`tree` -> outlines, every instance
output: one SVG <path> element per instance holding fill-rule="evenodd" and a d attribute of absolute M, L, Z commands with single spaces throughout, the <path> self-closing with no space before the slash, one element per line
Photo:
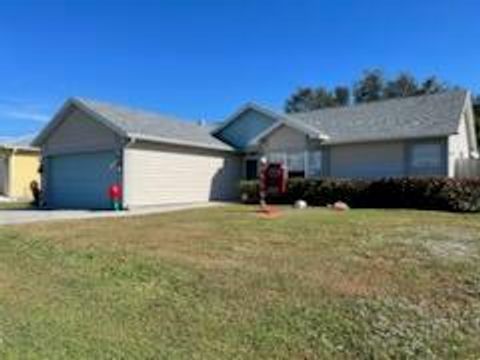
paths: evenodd
<path fill-rule="evenodd" d="M 394 80 L 388 81 L 383 92 L 383 97 L 386 99 L 414 96 L 419 94 L 419 88 L 416 79 L 412 75 L 408 73 L 400 73 Z"/>
<path fill-rule="evenodd" d="M 419 95 L 428 94 L 432 94 L 442 92 L 447 90 L 447 86 L 442 82 L 438 80 L 435 76 L 432 76 L 424 80 L 419 89 L 418 93 Z"/>
<path fill-rule="evenodd" d="M 354 103 L 362 103 L 394 98 L 431 94 L 442 92 L 451 89 L 456 89 L 440 81 L 436 76 L 431 76 L 419 82 L 414 76 L 407 72 L 399 73 L 394 79 L 385 79 L 384 73 L 380 69 L 365 70 L 361 77 L 354 85 L 352 90 Z M 313 88 L 311 87 L 303 87 L 296 90 L 287 100 L 285 106 L 286 113 L 305 112 L 328 107 L 345 106 L 350 105 L 352 98 L 350 88 L 345 86 L 337 86 L 331 91 L 324 87 Z M 480 103 L 480 99 L 478 96 L 476 100 Z M 480 109 L 476 113 L 480 114 Z M 476 108 L 480 108 L 480 104 Z"/>
<path fill-rule="evenodd" d="M 322 87 L 320 87 L 316 89 L 316 109 L 320 109 L 323 108 L 336 106 L 336 99 L 333 93 Z"/>
<path fill-rule="evenodd" d="M 384 76 L 382 71 L 377 69 L 365 71 L 362 78 L 355 84 L 354 89 L 354 98 L 356 103 L 361 103 L 375 101 L 382 99 L 384 91 L 385 83 Z"/>
<path fill-rule="evenodd" d="M 348 106 L 350 103 L 350 90 L 348 87 L 344 86 L 337 86 L 334 90 L 335 101 L 337 106 Z"/>
<path fill-rule="evenodd" d="M 321 87 L 314 89 L 307 87 L 299 88 L 298 90 L 287 99 L 285 107 L 285 112 L 290 113 L 305 112 L 328 107 L 336 106 L 337 104 L 336 96 L 329 91 L 325 88 Z"/>
<path fill-rule="evenodd" d="M 302 112 L 309 111 L 315 108 L 316 95 L 314 90 L 310 88 L 305 87 L 297 89 L 295 93 L 290 96 L 286 103 L 285 110 L 288 113 Z"/>

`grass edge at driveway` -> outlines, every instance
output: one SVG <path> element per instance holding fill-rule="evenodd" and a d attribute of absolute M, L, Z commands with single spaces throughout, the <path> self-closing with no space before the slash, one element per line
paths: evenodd
<path fill-rule="evenodd" d="M 52 222 L 71 221 L 92 219 L 134 217 L 188 210 L 216 207 L 225 205 L 225 203 L 217 202 L 202 202 L 200 203 L 191 203 L 140 207 L 124 211 L 104 210 L 59 209 L 49 209 L 30 207 L 32 208 L 23 208 L 20 206 L 11 206 L 10 209 L 0 209 L 0 226 L 7 225 L 14 225 L 47 222 Z"/>
<path fill-rule="evenodd" d="M 0 210 L 18 210 L 31 209 L 35 209 L 31 202 L 19 201 L 0 201 Z"/>
<path fill-rule="evenodd" d="M 127 218 L 85 220 L 33 224 L 0 228 L 0 356 L 15 358 L 248 358 L 305 358 L 470 357 L 479 355 L 480 297 L 478 216 L 402 210 L 355 210 L 341 214 L 318 208 L 302 211 L 284 210 L 282 218 L 272 220 L 259 220 L 252 207 L 238 205 Z"/>

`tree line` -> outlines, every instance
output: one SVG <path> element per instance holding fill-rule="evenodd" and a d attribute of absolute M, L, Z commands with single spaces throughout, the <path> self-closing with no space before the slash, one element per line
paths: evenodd
<path fill-rule="evenodd" d="M 352 87 L 341 85 L 336 86 L 332 89 L 323 86 L 315 87 L 300 87 L 292 94 L 288 98 L 285 103 L 285 113 L 292 113 L 305 112 L 325 108 L 346 106 L 382 100 L 439 93 L 444 91 L 460 88 L 457 86 L 451 86 L 434 75 L 421 80 L 417 79 L 411 74 L 407 72 L 402 72 L 392 78 L 387 78 L 382 70 L 376 69 L 365 71 Z M 477 139 L 480 139 L 480 95 L 473 97 Z"/>

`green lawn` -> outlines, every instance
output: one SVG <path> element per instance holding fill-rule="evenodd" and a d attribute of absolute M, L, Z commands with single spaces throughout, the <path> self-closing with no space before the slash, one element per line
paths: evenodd
<path fill-rule="evenodd" d="M 480 356 L 480 216 L 429 212 L 385 210 L 357 210 L 341 213 L 320 209 L 303 211 L 285 210 L 283 217 L 273 220 L 258 219 L 252 206 L 230 206 L 143 217 L 52 223 L 0 228 L 0 358 L 27 359 L 158 359 L 259 359 L 264 358 L 305 359 L 447 358 L 476 359 Z"/>
<path fill-rule="evenodd" d="M 0 210 L 11 210 L 28 209 L 33 208 L 33 205 L 31 203 L 27 202 L 19 202 L 13 201 L 15 202 L 0 202 Z"/>

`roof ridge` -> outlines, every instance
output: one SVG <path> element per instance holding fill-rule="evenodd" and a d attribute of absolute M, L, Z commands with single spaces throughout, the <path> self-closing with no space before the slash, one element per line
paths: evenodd
<path fill-rule="evenodd" d="M 155 111 L 154 110 L 144 109 L 137 107 L 128 106 L 121 104 L 108 101 L 99 100 L 90 98 L 80 97 L 74 96 L 72 99 L 80 102 L 87 106 L 90 104 L 103 106 L 107 106 L 112 108 L 116 108 L 119 110 L 144 115 L 161 118 L 161 120 L 166 121 L 188 125 L 192 125 L 198 128 L 205 129 L 205 127 L 200 125 L 193 119 L 180 118 L 175 115 L 168 114 Z"/>

